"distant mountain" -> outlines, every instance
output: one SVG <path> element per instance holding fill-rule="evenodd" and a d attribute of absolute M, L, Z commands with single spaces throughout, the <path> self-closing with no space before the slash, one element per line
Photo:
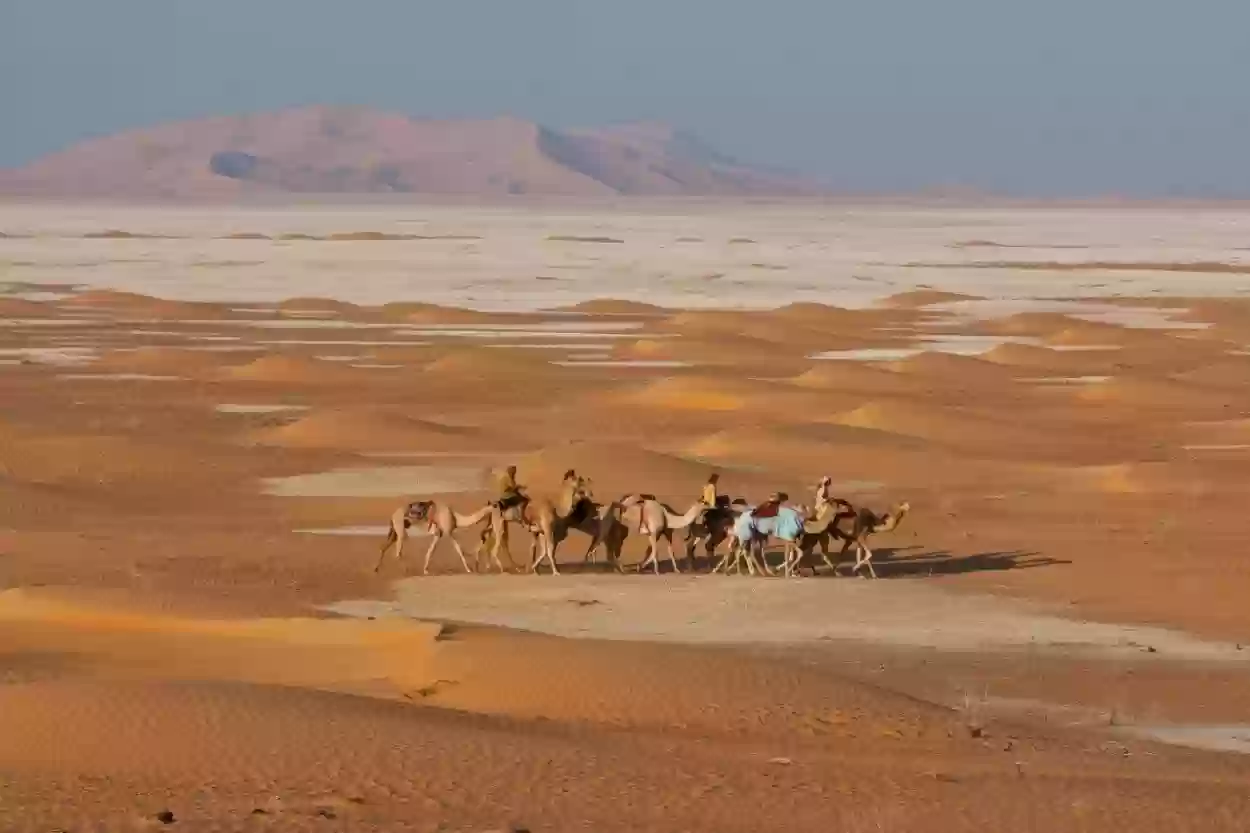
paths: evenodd
<path fill-rule="evenodd" d="M 266 193 L 364 194 L 387 192 L 476 196 L 519 194 L 583 196 L 608 195 L 697 196 L 811 195 L 821 190 L 803 179 L 744 164 L 719 154 L 695 138 L 662 125 L 632 124 L 598 129 L 559 131 L 513 118 L 481 120 L 422 120 L 370 109 L 320 106 L 240 116 L 202 118 L 87 140 L 17 169 L 0 171 L 0 192 L 40 196 L 140 197 L 190 198 Z"/>

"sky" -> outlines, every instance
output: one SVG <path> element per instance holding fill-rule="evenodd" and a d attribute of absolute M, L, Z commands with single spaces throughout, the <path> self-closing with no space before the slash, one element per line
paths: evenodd
<path fill-rule="evenodd" d="M 958 187 L 1015 195 L 1250 196 L 1250 1 L 1230 0 L 563 0 L 0 0 L 0 167 L 18 165 L 83 138 L 176 119 L 321 103 L 376 106 L 422 117 L 517 116 L 558 128 L 641 120 L 670 123 L 743 160 L 783 167 L 849 192 L 891 192 Z"/>

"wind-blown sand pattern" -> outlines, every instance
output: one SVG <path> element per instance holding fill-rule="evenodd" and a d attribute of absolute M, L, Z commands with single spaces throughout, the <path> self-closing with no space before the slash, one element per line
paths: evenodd
<path fill-rule="evenodd" d="M 0 206 L 0 830 L 448 830 L 1242 831 L 1250 814 L 1250 614 L 1243 517 L 1250 472 L 1250 308 L 1236 270 L 1250 215 L 1229 211 L 951 208 L 627 203 L 611 207 L 157 209 Z M 448 544 L 420 577 L 428 529 L 373 573 L 391 513 L 408 500 L 437 499 L 468 515 L 490 499 L 488 473 L 513 462 L 533 494 L 552 495 L 568 467 L 588 477 L 600 502 L 646 490 L 683 512 L 715 469 L 725 492 L 757 501 L 780 488 L 802 503 L 826 473 L 839 496 L 879 512 L 904 499 L 913 507 L 902 526 L 872 538 L 877 582 L 834 575 L 816 559 L 801 579 L 654 575 L 620 576 L 603 562 L 583 564 L 589 537 L 574 530 L 557 551 L 562 576 L 466 576 Z M 621 554 L 626 568 L 642 560 L 643 545 L 631 531 Z M 525 559 L 529 535 L 513 527 L 512 557 Z M 471 552 L 476 530 L 455 533 Z"/>

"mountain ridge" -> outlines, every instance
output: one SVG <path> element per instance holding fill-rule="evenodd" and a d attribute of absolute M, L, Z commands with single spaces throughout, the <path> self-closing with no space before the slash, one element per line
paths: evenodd
<path fill-rule="evenodd" d="M 658 123 L 627 123 L 605 127 L 561 130 L 509 116 L 481 119 L 419 119 L 383 109 L 318 105 L 273 111 L 175 121 L 84 140 L 16 169 L 0 170 L 0 193 L 35 196 L 196 198 L 242 196 L 249 194 L 415 194 L 470 196 L 536 195 L 549 196 L 817 196 L 825 191 L 800 177 L 746 164 L 719 152 L 692 134 Z"/>

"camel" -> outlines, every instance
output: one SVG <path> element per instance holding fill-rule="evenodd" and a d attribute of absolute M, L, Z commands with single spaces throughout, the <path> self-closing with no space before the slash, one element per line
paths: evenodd
<path fill-rule="evenodd" d="M 736 542 L 734 549 L 735 563 L 744 556 L 749 570 L 753 575 L 754 557 L 751 550 L 759 547 L 764 572 L 770 575 L 774 574 L 763 558 L 763 545 L 771 535 L 785 543 L 783 574 L 791 578 L 802 557 L 801 542 L 805 534 L 804 521 L 806 510 L 802 507 L 780 506 L 773 517 L 756 517 L 757 509 L 748 510 L 739 515 L 734 525 L 734 535 Z"/>
<path fill-rule="evenodd" d="M 691 565 L 695 563 L 695 551 L 699 544 L 703 544 L 707 557 L 710 561 L 721 543 L 728 540 L 732 549 L 734 541 L 733 528 L 737 516 L 747 509 L 748 505 L 745 500 L 738 498 L 727 504 L 718 506 L 715 511 L 710 511 L 706 513 L 687 528 L 686 545 L 686 556 Z"/>
<path fill-rule="evenodd" d="M 803 525 L 804 531 L 800 544 L 801 558 L 806 558 L 819 543 L 822 559 L 827 566 L 836 572 L 836 564 L 830 560 L 829 542 L 831 538 L 846 539 L 848 533 L 843 533 L 838 527 L 843 520 L 853 520 L 857 515 L 855 508 L 848 502 L 839 498 L 835 498 L 825 503 L 817 512 L 816 517 L 805 520 Z"/>
<path fill-rule="evenodd" d="M 409 527 L 415 523 L 425 523 L 433 539 L 425 555 L 421 573 L 426 575 L 433 552 L 444 538 L 450 540 L 461 560 L 466 572 L 472 572 L 463 550 L 453 534 L 457 529 L 474 526 L 489 518 L 488 529 L 502 524 L 497 508 L 490 503 L 470 515 L 462 515 L 447 504 L 430 500 L 410 502 L 392 513 L 387 539 L 382 548 L 375 571 L 380 571 L 388 549 L 395 543 L 395 556 L 398 562 L 402 559 L 402 551 Z M 490 552 L 501 573 L 504 569 L 498 557 L 498 544 Z"/>
<path fill-rule="evenodd" d="M 479 550 L 490 538 L 494 539 L 494 550 L 507 545 L 507 522 L 515 522 L 525 526 L 534 537 L 531 548 L 532 557 L 541 542 L 542 550 L 535 558 L 531 557 L 529 572 L 535 572 L 545 558 L 551 564 L 553 576 L 559 574 L 555 561 L 555 550 L 570 528 L 582 528 L 585 516 L 595 513 L 589 479 L 578 477 L 564 482 L 559 494 L 554 500 L 543 498 L 532 499 L 499 515 L 498 532 L 493 527 L 484 529 L 479 544 Z M 597 534 L 599 524 L 593 524 L 589 534 Z"/>
<path fill-rule="evenodd" d="M 852 569 L 852 575 L 858 572 L 860 568 L 866 566 L 872 578 L 877 578 L 871 562 L 873 553 L 868 547 L 866 542 L 871 535 L 896 529 L 910 509 L 910 504 L 906 501 L 896 504 L 883 515 L 879 515 L 866 508 L 860 508 L 856 514 L 851 532 L 845 533 L 835 530 L 844 543 L 839 555 L 839 560 L 853 545 L 856 549 L 856 561 Z"/>
<path fill-rule="evenodd" d="M 635 506 L 640 511 L 649 539 L 647 556 L 637 568 L 640 573 L 649 563 L 653 566 L 655 574 L 659 575 L 658 558 L 658 544 L 662 538 L 667 545 L 670 561 L 675 572 L 681 572 L 676 559 L 672 544 L 672 536 L 674 531 L 687 528 L 697 521 L 707 510 L 707 506 L 701 502 L 693 504 L 683 515 L 678 515 L 669 507 L 649 495 L 632 495 L 622 499 L 621 505 L 626 513 Z"/>
<path fill-rule="evenodd" d="M 600 547 L 605 548 L 608 563 L 616 566 L 618 572 L 622 571 L 620 561 L 623 544 L 629 533 L 630 527 L 626 521 L 627 508 L 622 504 L 633 496 L 626 496 L 620 499 L 601 505 L 595 504 L 595 512 L 578 528 L 592 536 L 592 540 L 584 558 L 586 564 L 596 563 L 596 555 Z M 593 532 L 588 527 L 592 524 L 597 524 L 597 528 Z"/>

